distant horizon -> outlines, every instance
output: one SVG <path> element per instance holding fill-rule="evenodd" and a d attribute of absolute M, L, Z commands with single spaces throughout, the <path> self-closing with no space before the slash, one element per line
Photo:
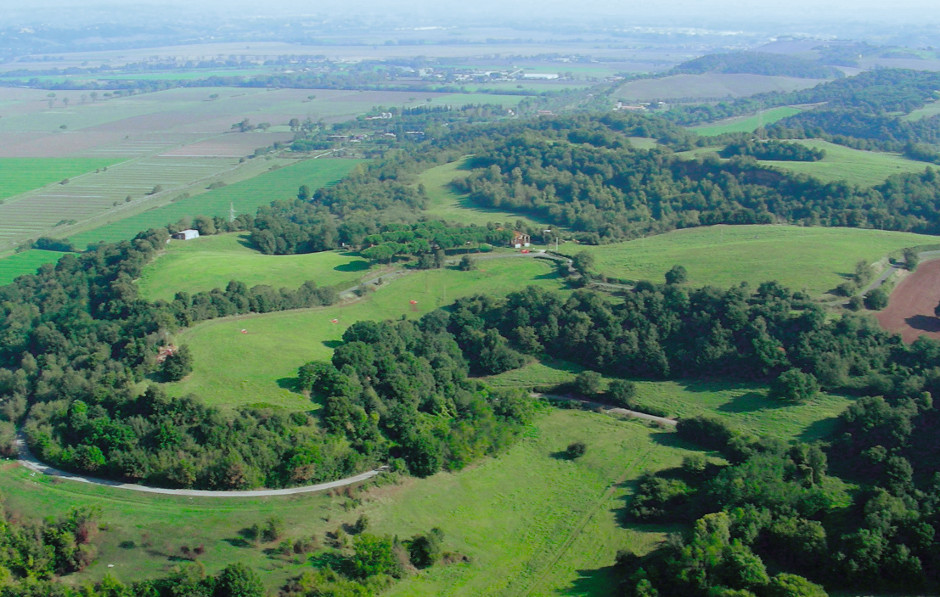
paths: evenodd
<path fill-rule="evenodd" d="M 63 12 L 101 13 L 102 19 L 132 18 L 135 10 L 146 12 L 159 9 L 168 20 L 191 14 L 216 14 L 224 18 L 277 17 L 320 15 L 338 18 L 363 15 L 409 17 L 426 20 L 467 17 L 483 19 L 518 18 L 530 17 L 534 20 L 573 19 L 572 23 L 586 23 L 603 19 L 624 19 L 624 25 L 640 22 L 647 25 L 658 23 L 712 28 L 749 23 L 767 25 L 777 23 L 787 27 L 798 24 L 881 24 L 918 26 L 940 21 L 940 14 L 935 5 L 924 0 L 900 0 L 890 3 L 867 0 L 851 2 L 821 3 L 816 0 L 792 0 L 786 3 L 763 3 L 756 5 L 748 0 L 661 0 L 657 3 L 601 0 L 582 0 L 578 2 L 551 0 L 508 3 L 486 0 L 470 3 L 465 2 L 420 0 L 405 2 L 379 2 L 375 0 L 322 0 L 315 2 L 300 0 L 273 0 L 262 4 L 247 0 L 143 0 L 132 2 L 73 0 L 36 0 L 26 8 L 5 10 L 7 16 L 0 19 L 9 24 L 17 19 L 26 19 L 32 23 L 53 20 Z"/>

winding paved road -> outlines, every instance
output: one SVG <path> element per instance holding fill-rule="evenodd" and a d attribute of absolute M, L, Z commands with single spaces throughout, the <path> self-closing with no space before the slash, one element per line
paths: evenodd
<path fill-rule="evenodd" d="M 23 466 L 35 472 L 64 479 L 94 485 L 104 486 L 146 493 L 188 497 L 230 498 L 247 497 L 269 497 L 320 492 L 335 488 L 349 486 L 372 478 L 386 471 L 388 467 L 384 467 L 335 481 L 313 485 L 281 489 L 239 490 L 227 491 L 217 490 L 169 489 L 132 484 L 80 475 L 55 468 L 39 461 L 30 452 L 23 436 L 19 434 L 16 440 L 19 456 L 18 462 Z"/>

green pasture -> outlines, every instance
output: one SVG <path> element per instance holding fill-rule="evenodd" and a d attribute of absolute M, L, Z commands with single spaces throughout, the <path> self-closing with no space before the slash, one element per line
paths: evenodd
<path fill-rule="evenodd" d="M 429 206 L 425 213 L 429 216 L 467 225 L 471 224 L 482 225 L 492 222 L 505 223 L 521 220 L 531 225 L 553 227 L 549 223 L 508 211 L 475 206 L 466 195 L 455 192 L 451 187 L 450 183 L 457 178 L 465 175 L 469 172 L 466 168 L 464 159 L 425 170 L 419 176 L 419 183 L 424 184 L 429 201 Z"/>
<path fill-rule="evenodd" d="M 254 214 L 260 206 L 266 205 L 275 200 L 290 199 L 296 197 L 299 187 L 304 184 L 314 189 L 334 183 L 343 177 L 357 164 L 356 160 L 323 159 L 301 161 L 292 165 L 277 169 L 259 176 L 171 203 L 167 205 L 133 215 L 69 237 L 79 248 L 99 241 L 112 242 L 131 238 L 141 231 L 176 222 L 184 218 L 200 215 L 228 217 L 232 205 L 237 214 Z"/>
<path fill-rule="evenodd" d="M 765 281 L 775 280 L 795 290 L 805 289 L 813 296 L 821 295 L 842 283 L 860 260 L 873 263 L 889 253 L 905 247 L 937 243 L 936 237 L 908 233 L 846 228 L 819 228 L 778 225 L 726 226 L 721 225 L 680 230 L 627 242 L 596 246 L 582 246 L 570 243 L 560 246 L 560 252 L 571 255 L 585 250 L 595 257 L 595 271 L 613 277 L 631 280 L 663 281 L 665 272 L 679 263 L 687 269 L 689 286 L 713 285 L 723 288 L 745 281 L 754 287 Z"/>
<path fill-rule="evenodd" d="M 34 274 L 39 267 L 44 264 L 57 262 L 65 253 L 53 251 L 35 250 L 29 250 L 14 254 L 4 258 L 0 258 L 0 286 L 11 283 L 16 278 L 22 275 L 30 274 Z"/>
<path fill-rule="evenodd" d="M 171 241 L 164 253 L 145 267 L 138 282 L 141 296 L 148 300 L 170 300 L 180 291 L 191 293 L 225 287 L 230 280 L 238 280 L 250 286 L 265 284 L 277 287 L 296 288 L 309 280 L 315 280 L 319 286 L 330 286 L 338 284 L 353 285 L 369 270 L 369 262 L 352 254 L 329 251 L 303 255 L 264 255 L 249 247 L 247 234 L 234 233 L 214 236 L 206 236 L 188 241 Z"/>
<path fill-rule="evenodd" d="M 105 158 L 0 158 L 0 199 L 5 199 L 32 190 L 73 177 L 113 165 L 118 160 Z"/>
<path fill-rule="evenodd" d="M 659 545 L 670 528 L 648 525 L 622 525 L 622 513 L 636 480 L 644 473 L 678 465 L 687 453 L 672 432 L 652 429 L 641 424 L 592 413 L 561 410 L 540 419 L 523 440 L 505 454 L 455 474 L 442 473 L 426 480 L 415 480 L 377 495 L 378 499 L 363 508 L 376 530 L 407 537 L 436 525 L 445 532 L 445 548 L 468 556 L 472 562 L 428 569 L 395 585 L 385 594 L 398 596 L 557 595 L 610 595 L 616 580 L 611 571 L 619 548 L 644 553 Z M 584 441 L 588 447 L 584 456 L 572 462 L 559 455 L 572 441 Z"/>
<path fill-rule="evenodd" d="M 822 160 L 815 162 L 778 161 L 762 160 L 763 164 L 775 166 L 782 169 L 812 176 L 826 182 L 833 182 L 843 180 L 862 186 L 873 186 L 881 183 L 891 175 L 909 172 L 921 172 L 931 164 L 905 158 L 899 154 L 884 152 L 863 151 L 819 140 L 794 141 L 813 148 L 825 149 L 826 155 Z"/>
<path fill-rule="evenodd" d="M 209 404 L 232 407 L 247 404 L 265 403 L 297 410 L 309 410 L 315 407 L 308 399 L 292 390 L 298 367 L 311 360 L 329 360 L 334 346 L 348 326 L 359 320 L 380 320 L 418 317 L 436 308 L 451 304 L 456 298 L 478 293 L 503 294 L 529 284 L 558 288 L 560 283 L 552 265 L 542 260 L 522 258 L 482 260 L 477 270 L 463 273 L 454 269 L 417 271 L 384 283 L 374 292 L 355 302 L 312 309 L 221 319 L 203 323 L 181 333 L 175 342 L 189 344 L 194 356 L 194 372 L 181 382 L 166 385 L 168 392 L 176 396 L 192 393 L 202 398 Z"/>
<path fill-rule="evenodd" d="M 789 106 L 784 106 L 761 111 L 756 114 L 738 117 L 700 126 L 692 127 L 691 130 L 702 136 L 714 136 L 727 133 L 752 132 L 758 128 L 772 124 L 787 117 L 800 113 L 800 109 Z"/>
<path fill-rule="evenodd" d="M 922 107 L 914 110 L 908 114 L 902 117 L 902 119 L 912 121 L 930 117 L 940 114 L 940 100 L 930 103 L 929 103 Z"/>
<path fill-rule="evenodd" d="M 845 397 L 821 393 L 809 403 L 797 405 L 784 403 L 767 397 L 767 387 L 761 384 L 715 380 L 680 380 L 676 381 L 637 381 L 637 394 L 635 400 L 638 409 L 665 413 L 671 419 L 707 414 L 726 419 L 735 426 L 760 436 L 771 436 L 786 440 L 812 441 L 826 436 L 833 430 L 838 416 L 851 402 Z M 487 379 L 494 387 L 542 387 L 571 382 L 583 368 L 573 363 L 551 359 L 544 359 Z"/>
<path fill-rule="evenodd" d="M 637 149 L 646 150 L 653 149 L 659 147 L 659 143 L 654 139 L 646 137 L 629 137 L 630 144 Z"/>
<path fill-rule="evenodd" d="M 6 510 L 29 520 L 61 515 L 74 506 L 100 507 L 107 528 L 100 533 L 101 554 L 86 571 L 65 580 L 74 583 L 111 574 L 124 581 L 159 576 L 184 561 L 180 548 L 203 546 L 206 552 L 198 558 L 211 574 L 236 561 L 257 569 L 271 591 L 307 567 L 303 557 L 286 559 L 264 552 L 275 544 L 251 545 L 238 532 L 275 515 L 283 520 L 288 538 L 316 536 L 321 546 L 326 543 L 324 534 L 367 514 L 371 532 L 409 537 L 438 525 L 445 533 L 445 549 L 469 556 L 470 563 L 442 565 L 407 578 L 389 591 L 395 595 L 514 595 L 528 589 L 533 594 L 609 594 L 613 580 L 609 572 L 618 549 L 629 548 L 642 553 L 656 546 L 670 528 L 648 525 L 622 526 L 619 518 L 636 480 L 644 472 L 678 465 L 686 452 L 672 433 L 594 413 L 553 409 L 538 416 L 517 444 L 503 454 L 456 473 L 440 473 L 424 480 L 409 478 L 396 485 L 384 483 L 370 489 L 351 492 L 357 502 L 344 495 L 319 494 L 265 498 L 191 498 L 145 494 L 48 478 L 10 463 L 0 468 Z M 586 441 L 587 454 L 574 462 L 557 457 L 570 442 Z"/>

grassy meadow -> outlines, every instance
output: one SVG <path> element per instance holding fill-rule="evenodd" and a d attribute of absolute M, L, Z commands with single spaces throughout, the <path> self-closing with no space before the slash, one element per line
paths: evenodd
<path fill-rule="evenodd" d="M 300 185 L 305 184 L 314 189 L 334 183 L 347 174 L 358 162 L 352 160 L 322 159 L 299 161 L 258 176 L 129 216 L 71 236 L 69 237 L 79 248 L 99 241 L 112 242 L 131 238 L 141 231 L 179 221 L 184 218 L 200 215 L 228 217 L 232 205 L 237 214 L 254 214 L 258 208 L 275 200 L 291 199 L 296 196 Z"/>
<path fill-rule="evenodd" d="M 799 108 L 788 106 L 784 106 L 761 111 L 755 114 L 733 118 L 690 128 L 696 133 L 702 136 L 712 136 L 729 133 L 752 132 L 758 128 L 772 124 L 787 117 L 792 116 L 801 112 Z"/>
<path fill-rule="evenodd" d="M 836 418 L 851 402 L 846 397 L 821 393 L 807 404 L 785 404 L 767 397 L 767 387 L 761 384 L 716 380 L 678 380 L 674 381 L 636 381 L 637 391 L 635 401 L 639 409 L 665 413 L 669 418 L 681 418 L 707 414 L 728 420 L 732 425 L 760 436 L 771 436 L 786 440 L 812 441 L 824 437 L 834 429 Z M 536 387 L 571 382 L 583 368 L 573 363 L 551 359 L 532 362 L 521 368 L 490 377 L 487 382 L 497 387 Z"/>
<path fill-rule="evenodd" d="M 891 175 L 909 172 L 921 172 L 931 164 L 905 158 L 899 154 L 858 150 L 820 140 L 801 140 L 797 142 L 812 148 L 825 149 L 826 155 L 822 160 L 815 162 L 803 162 L 762 160 L 761 163 L 803 174 L 811 175 L 825 182 L 832 182 L 843 180 L 862 186 L 873 186 L 881 183 Z"/>
<path fill-rule="evenodd" d="M 261 403 L 275 405 L 295 410 L 309 410 L 314 407 L 308 399 L 292 390 L 298 366 L 312 360 L 330 360 L 333 345 L 340 341 L 344 330 L 355 321 L 413 318 L 450 303 L 458 297 L 481 293 L 503 294 L 529 284 L 558 288 L 560 283 L 552 265 L 542 260 L 517 258 L 481 261 L 477 270 L 463 273 L 454 269 L 417 271 L 381 285 L 377 290 L 354 302 L 320 308 L 211 320 L 180 333 L 175 342 L 189 344 L 194 356 L 194 372 L 182 381 L 166 386 L 171 395 L 196 394 L 210 404 L 229 407 Z"/>
<path fill-rule="evenodd" d="M 473 205 L 465 195 L 455 192 L 450 185 L 452 181 L 466 174 L 465 159 L 430 168 L 419 175 L 419 183 L 424 184 L 429 201 L 429 207 L 425 213 L 430 217 L 468 224 L 484 225 L 491 222 L 513 222 L 520 220 L 536 226 L 552 226 L 548 223 L 512 212 L 495 209 L 490 209 Z"/>
<path fill-rule="evenodd" d="M 241 530 L 274 516 L 282 518 L 288 538 L 315 536 L 324 545 L 326 533 L 367 514 L 371 532 L 409 537 L 438 525 L 445 533 L 445 548 L 467 556 L 471 562 L 436 567 L 408 578 L 391 588 L 390 595 L 426 595 L 609 594 L 613 580 L 609 572 L 618 549 L 629 548 L 641 553 L 655 547 L 670 529 L 649 525 L 622 525 L 621 512 L 637 478 L 645 472 L 677 465 L 688 452 L 672 433 L 594 413 L 550 409 L 539 416 L 510 450 L 457 473 L 440 473 L 426 479 L 407 478 L 392 486 L 380 479 L 379 486 L 352 492 L 352 496 L 321 494 L 264 498 L 209 499 L 149 495 L 38 476 L 11 463 L 0 468 L 0 480 L 8 509 L 29 520 L 62 514 L 75 505 L 99 507 L 108 528 L 101 533 L 101 550 L 97 561 L 81 574 L 65 580 L 75 582 L 111 574 L 125 581 L 161 575 L 183 560 L 180 547 L 204 546 L 205 552 L 199 559 L 211 573 L 233 562 L 243 562 L 258 570 L 269 589 L 275 589 L 305 568 L 304 558 L 284 558 L 264 552 L 275 544 L 251 545 L 240 536 Z M 557 456 L 570 442 L 584 440 L 588 447 L 585 456 L 573 462 Z"/>
<path fill-rule="evenodd" d="M 202 237 L 188 241 L 171 241 L 164 253 L 145 267 L 138 282 L 141 296 L 147 300 L 170 300 L 180 291 L 191 293 L 225 287 L 230 280 L 238 280 L 250 286 L 265 284 L 277 287 L 295 288 L 312 279 L 320 286 L 353 285 L 371 268 L 367 261 L 355 255 L 331 251 L 302 255 L 264 255 L 249 247 L 247 234 L 233 233 L 229 234 Z"/>
<path fill-rule="evenodd" d="M 35 250 L 29 250 L 13 254 L 5 258 L 0 258 L 0 286 L 11 283 L 16 278 L 22 275 L 29 274 L 34 274 L 39 267 L 44 264 L 57 262 L 65 253 L 55 251 Z"/>
<path fill-rule="evenodd" d="M 705 285 L 724 287 L 746 282 L 754 286 L 769 280 L 776 280 L 795 290 L 806 289 L 812 296 L 820 295 L 842 283 L 860 259 L 872 264 L 889 253 L 905 247 L 936 243 L 936 237 L 902 232 L 841 228 L 821 228 L 780 225 L 719 226 L 675 230 L 666 234 L 602 246 L 582 246 L 569 243 L 561 246 L 560 252 L 571 255 L 585 250 L 595 257 L 595 270 L 605 275 L 632 280 L 644 279 L 662 283 L 664 274 L 674 265 L 681 264 L 688 270 L 688 285 L 695 287 Z"/>

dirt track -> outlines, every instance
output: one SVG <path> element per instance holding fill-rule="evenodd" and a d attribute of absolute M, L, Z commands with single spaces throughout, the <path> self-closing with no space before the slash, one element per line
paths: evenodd
<path fill-rule="evenodd" d="M 892 293 L 888 307 L 875 315 L 879 322 L 887 330 L 900 333 L 905 343 L 912 343 L 920 334 L 936 339 L 940 339 L 940 319 L 934 315 L 934 309 L 940 300 L 940 259 L 921 263 L 915 272 L 903 279 Z"/>

